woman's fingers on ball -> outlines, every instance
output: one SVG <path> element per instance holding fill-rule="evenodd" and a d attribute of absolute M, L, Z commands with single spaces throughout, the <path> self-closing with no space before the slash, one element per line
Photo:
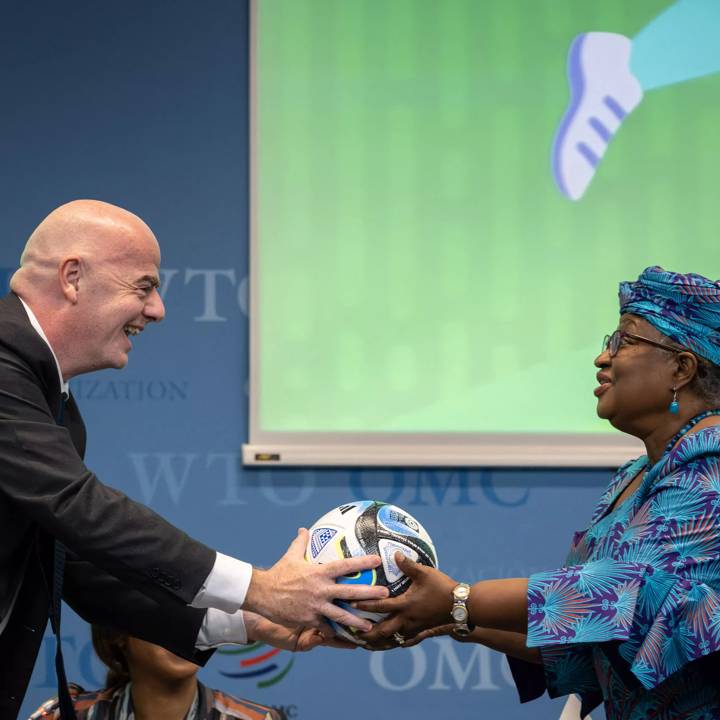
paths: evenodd
<path fill-rule="evenodd" d="M 364 600 L 353 604 L 353 607 L 358 610 L 375 613 L 391 613 L 393 610 L 393 605 L 386 605 L 387 600 Z"/>
<path fill-rule="evenodd" d="M 400 551 L 396 551 L 394 558 L 398 566 L 408 577 L 413 578 L 417 577 L 422 571 L 423 565 L 413 560 Z"/>
<path fill-rule="evenodd" d="M 376 624 L 369 632 L 361 633 L 360 637 L 372 646 L 381 645 L 381 646 L 390 644 L 392 640 L 393 645 L 397 644 L 393 639 L 396 632 L 401 632 L 403 624 L 402 619 L 397 616 L 393 616 L 384 621 Z"/>
<path fill-rule="evenodd" d="M 359 610 L 378 613 L 396 613 L 404 607 L 405 603 L 405 599 L 402 595 L 394 598 L 387 598 L 379 600 L 363 600 L 353 603 L 353 607 Z"/>

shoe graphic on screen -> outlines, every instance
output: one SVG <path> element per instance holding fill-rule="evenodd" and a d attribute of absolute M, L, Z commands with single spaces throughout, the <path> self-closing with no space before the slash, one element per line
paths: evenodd
<path fill-rule="evenodd" d="M 587 189 L 610 142 L 627 116 L 637 107 L 643 97 L 643 89 L 630 69 L 630 56 L 632 41 L 628 37 L 615 33 L 590 32 L 577 36 L 571 46 L 568 57 L 568 78 L 571 96 L 569 105 L 555 135 L 552 156 L 553 175 L 558 188 L 570 199 L 579 200 Z"/>

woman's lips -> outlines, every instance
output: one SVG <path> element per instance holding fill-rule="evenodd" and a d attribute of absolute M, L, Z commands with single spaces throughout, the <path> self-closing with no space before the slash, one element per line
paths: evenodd
<path fill-rule="evenodd" d="M 604 393 L 605 393 L 612 384 L 609 382 L 602 382 L 594 388 L 594 396 L 599 397 Z"/>

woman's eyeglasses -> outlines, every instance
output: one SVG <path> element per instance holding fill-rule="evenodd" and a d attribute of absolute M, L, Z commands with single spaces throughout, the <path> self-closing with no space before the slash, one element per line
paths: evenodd
<path fill-rule="evenodd" d="M 683 349 L 670 346 L 666 344 L 649 339 L 635 334 L 620 330 L 616 330 L 612 334 L 604 336 L 601 352 L 608 351 L 611 358 L 614 357 L 622 346 L 625 338 L 629 338 L 638 341 L 675 353 L 687 352 Z"/>

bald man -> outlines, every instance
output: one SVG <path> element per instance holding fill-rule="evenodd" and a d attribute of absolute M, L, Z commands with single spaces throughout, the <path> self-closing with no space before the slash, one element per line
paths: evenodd
<path fill-rule="evenodd" d="M 57 208 L 31 234 L 10 284 L 11 292 L 0 300 L 0 718 L 15 717 L 21 704 L 47 620 L 52 578 L 60 562 L 52 557 L 57 540 L 67 551 L 63 597 L 89 622 L 114 626 L 202 664 L 213 647 L 224 642 L 262 641 L 305 650 L 324 641 L 329 633 L 323 616 L 368 630 L 370 624 L 333 604 L 334 599 L 355 600 L 385 597 L 386 589 L 334 583 L 336 577 L 377 566 L 381 559 L 373 556 L 314 566 L 303 561 L 308 531 L 301 530 L 284 556 L 268 571 L 219 553 L 187 536 L 143 505 L 106 486 L 84 465 L 85 429 L 68 384 L 74 376 L 105 368 L 124 368 L 135 337 L 165 316 L 165 309 L 159 291 L 160 248 L 151 230 L 141 219 L 123 209 L 98 201 L 78 200 Z"/>

